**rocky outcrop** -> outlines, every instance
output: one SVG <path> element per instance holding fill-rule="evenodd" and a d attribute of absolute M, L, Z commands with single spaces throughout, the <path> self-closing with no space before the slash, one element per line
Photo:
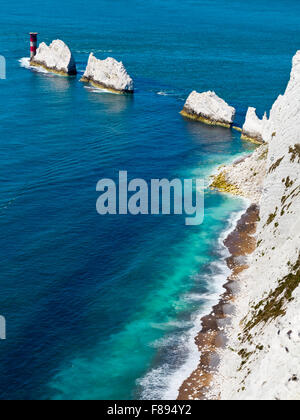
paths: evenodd
<path fill-rule="evenodd" d="M 61 75 L 66 76 L 73 76 L 77 74 L 76 65 L 74 58 L 69 48 L 63 41 L 59 40 L 54 40 L 49 47 L 46 43 L 41 43 L 34 58 L 30 62 L 30 66 L 41 67 L 48 71 Z"/>
<path fill-rule="evenodd" d="M 96 58 L 92 53 L 89 58 L 87 67 L 85 72 L 81 80 L 83 82 L 88 83 L 95 87 L 100 89 L 104 89 L 110 91 L 114 93 L 130 93 L 130 94 L 134 93 L 134 84 L 132 78 L 128 74 L 122 62 L 119 62 L 112 58 L 108 58 L 105 60 L 100 60 Z"/>
<path fill-rule="evenodd" d="M 246 117 L 246 120 L 242 130 L 242 139 L 250 141 L 254 143 L 260 144 L 264 142 L 263 139 L 263 128 L 266 122 L 267 122 L 267 118 L 266 114 L 264 115 L 263 120 L 260 120 L 256 114 L 256 109 L 251 107 L 248 110 Z"/>
<path fill-rule="evenodd" d="M 264 141 L 268 143 L 268 152 L 266 160 L 266 169 L 260 202 L 260 216 L 256 237 L 257 243 L 256 250 L 248 260 L 249 268 L 240 275 L 239 290 L 234 301 L 234 315 L 231 319 L 231 324 L 225 328 L 228 341 L 225 349 L 220 351 L 220 365 L 214 378 L 209 397 L 225 400 L 291 400 L 300 398 L 300 218 L 300 51 L 294 58 L 290 82 L 284 95 L 279 97 L 273 106 L 268 121 L 264 124 L 262 136 Z"/>
<path fill-rule="evenodd" d="M 195 91 L 189 95 L 187 100 L 181 113 L 185 117 L 210 125 L 220 126 L 228 128 L 232 126 L 235 116 L 236 112 L 234 108 L 228 105 L 224 100 L 217 96 L 215 92 L 208 91 L 210 92 L 199 93 Z"/>
<path fill-rule="evenodd" d="M 241 159 L 229 166 L 222 167 L 218 170 L 217 174 L 213 176 L 213 181 L 211 184 L 211 188 L 216 189 L 222 192 L 226 192 L 235 195 L 239 195 L 251 200 L 254 203 L 258 204 L 262 195 L 263 185 L 265 179 L 267 163 L 268 147 L 267 145 L 263 145 L 254 152 L 251 156 Z"/>

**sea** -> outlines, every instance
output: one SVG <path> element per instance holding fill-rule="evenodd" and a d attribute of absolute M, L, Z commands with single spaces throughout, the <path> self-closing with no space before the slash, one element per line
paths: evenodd
<path fill-rule="evenodd" d="M 224 262 L 227 252 L 222 242 L 247 206 L 244 200 L 205 189 L 205 222 L 198 226 L 185 226 L 185 215 L 99 215 L 96 210 L 98 180 L 105 178 L 117 180 L 119 171 L 127 171 L 129 179 L 203 179 L 208 187 L 211 174 L 221 165 L 252 153 L 256 146 L 240 140 L 240 132 L 211 127 L 181 118 L 180 112 L 190 91 L 214 91 L 237 109 L 236 124 L 242 126 L 248 106 L 254 106 L 260 118 L 284 90 L 289 78 L 292 57 L 300 47 L 300 2 L 295 0 L 229 0 L 110 0 L 20 1 L 1 1 L 0 54 L 6 60 L 6 79 L 0 79 L 0 315 L 6 319 L 6 340 L 0 340 L 0 399 L 59 400 L 93 400 L 176 399 L 179 387 L 199 363 L 199 355 L 194 339 L 201 326 L 201 318 L 217 301 L 229 272 Z M 30 31 L 39 32 L 39 43 L 61 38 L 72 50 L 79 72 L 78 77 L 68 78 L 26 69 Z M 112 57 L 122 61 L 135 82 L 134 96 L 117 95 L 87 87 L 79 82 L 91 51 L 100 59 Z"/>

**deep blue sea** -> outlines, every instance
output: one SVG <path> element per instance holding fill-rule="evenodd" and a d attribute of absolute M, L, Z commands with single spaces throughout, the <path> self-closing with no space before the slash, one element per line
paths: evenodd
<path fill-rule="evenodd" d="M 191 90 L 214 90 L 237 109 L 237 122 L 241 124 L 248 106 L 256 106 L 260 115 L 269 108 L 288 82 L 292 56 L 300 47 L 300 2 L 295 0 L 167 0 L 91 0 L 87 2 L 72 0 L 47 2 L 40 0 L 8 2 L 1 0 L 0 53 L 7 59 L 7 80 L 0 80 L 0 233 L 1 258 L 0 281 L 0 312 L 7 320 L 7 341 L 0 341 L 0 399 L 101 399 L 176 398 L 178 387 L 197 364 L 199 354 L 192 341 L 200 327 L 199 320 L 217 298 L 227 274 L 223 261 L 222 235 L 245 206 L 244 201 L 206 190 L 205 196 L 205 220 L 202 226 L 185 227 L 184 216 L 99 216 L 96 211 L 96 184 L 100 178 L 116 178 L 120 170 L 127 170 L 129 178 L 205 178 L 206 182 L 217 166 L 252 151 L 254 146 L 240 140 L 239 133 L 186 121 L 178 114 Z M 19 60 L 29 55 L 29 31 L 39 31 L 39 41 L 64 40 L 73 51 L 79 71 L 83 73 L 90 51 L 100 58 L 111 56 L 123 61 L 136 86 L 135 97 L 120 96 L 85 88 L 77 78 L 70 79 L 31 71 L 20 66 Z"/>

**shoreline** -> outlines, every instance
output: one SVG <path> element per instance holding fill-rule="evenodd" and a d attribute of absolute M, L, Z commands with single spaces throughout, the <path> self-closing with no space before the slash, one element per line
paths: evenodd
<path fill-rule="evenodd" d="M 259 207 L 252 203 L 238 221 L 233 231 L 231 231 L 224 241 L 225 247 L 229 250 L 230 256 L 226 258 L 227 265 L 232 272 L 224 286 L 225 291 L 220 297 L 219 303 L 213 307 L 211 313 L 202 318 L 202 329 L 195 338 L 195 342 L 200 352 L 200 362 L 197 368 L 183 383 L 179 389 L 179 394 L 177 399 L 182 401 L 193 400 L 205 400 L 215 372 L 219 364 L 219 357 L 217 353 L 218 349 L 226 345 L 226 337 L 223 332 L 224 327 L 233 311 L 233 303 L 235 299 L 236 287 L 239 280 L 239 274 L 243 271 L 248 268 L 246 258 L 253 253 L 256 248 L 256 240 L 254 236 L 259 218 Z"/>

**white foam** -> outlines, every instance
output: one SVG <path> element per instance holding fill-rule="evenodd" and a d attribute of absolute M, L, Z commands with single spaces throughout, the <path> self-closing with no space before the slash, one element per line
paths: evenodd
<path fill-rule="evenodd" d="M 24 57 L 20 59 L 19 62 L 21 66 L 22 67 L 26 68 L 30 68 L 30 58 L 28 57 Z"/>
<path fill-rule="evenodd" d="M 148 400 L 177 400 L 179 389 L 183 383 L 192 373 L 198 366 L 200 358 L 199 350 L 195 342 L 195 338 L 201 330 L 202 326 L 202 318 L 211 312 L 212 308 L 217 305 L 224 290 L 223 286 L 231 272 L 226 263 L 225 258 L 230 255 L 223 242 L 236 227 L 237 223 L 248 207 L 245 199 L 245 206 L 243 210 L 232 214 L 227 227 L 221 234 L 218 241 L 219 252 L 222 260 L 211 262 L 213 274 L 207 277 L 207 285 L 209 288 L 209 292 L 203 294 L 193 293 L 185 295 L 182 299 L 193 301 L 200 301 L 203 303 L 200 310 L 193 315 L 191 321 L 192 327 L 183 334 L 170 336 L 153 343 L 155 347 L 166 347 L 177 339 L 177 354 L 184 354 L 188 353 L 188 357 L 180 367 L 175 369 L 170 364 L 166 363 L 159 367 L 151 370 L 145 376 L 137 382 L 142 388 L 141 399 Z M 202 281 L 206 277 L 202 275 Z M 175 326 L 176 322 L 171 323 Z"/>
<path fill-rule="evenodd" d="M 208 301 L 206 305 L 203 306 L 201 311 L 192 317 L 193 327 L 184 334 L 181 335 L 176 344 L 178 354 L 180 353 L 185 354 L 189 352 L 188 358 L 179 369 L 175 369 L 167 363 L 157 368 L 152 370 L 143 378 L 139 382 L 143 389 L 141 399 L 149 400 L 153 399 L 164 400 L 177 400 L 179 389 L 182 384 L 198 366 L 200 354 L 195 343 L 195 337 L 201 329 L 201 319 L 208 313 L 209 313 L 212 306 L 212 301 Z M 162 342 L 163 346 L 167 345 L 163 340 Z M 218 301 L 217 298 L 215 304 Z"/>
<path fill-rule="evenodd" d="M 239 221 L 249 207 L 251 203 L 250 200 L 244 199 L 243 198 L 244 204 L 243 210 L 236 212 L 232 214 L 229 220 L 228 228 L 222 232 L 218 240 L 220 248 L 224 251 L 227 256 L 231 255 L 230 254 L 227 248 L 226 246 L 225 248 L 224 242 L 229 235 L 234 231 Z"/>

